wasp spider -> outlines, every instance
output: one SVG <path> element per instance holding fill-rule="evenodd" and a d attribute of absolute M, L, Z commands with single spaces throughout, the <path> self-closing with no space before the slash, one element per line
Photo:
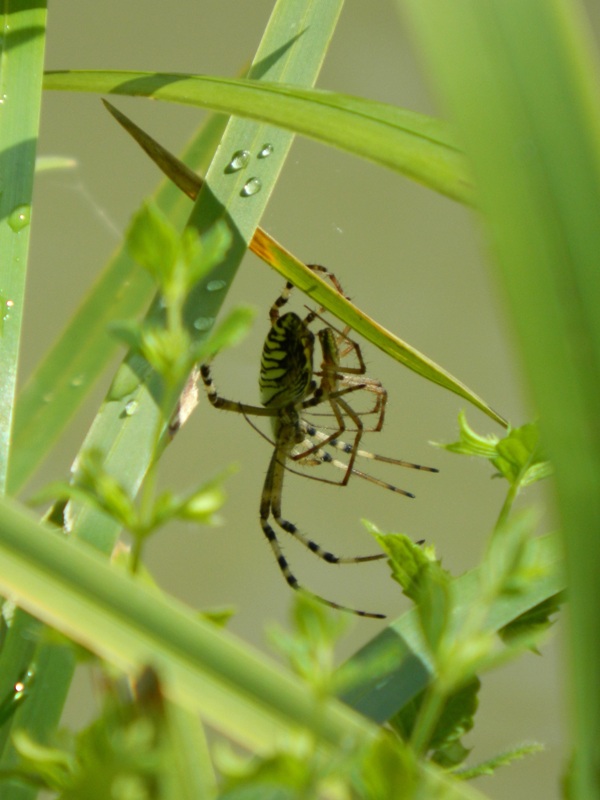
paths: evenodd
<path fill-rule="evenodd" d="M 287 285 L 270 310 L 271 327 L 264 342 L 259 380 L 261 407 L 225 399 L 217 393 L 212 379 L 210 361 L 201 365 L 200 371 L 209 401 L 217 408 L 241 413 L 247 418 L 258 416 L 270 418 L 274 447 L 263 486 L 260 505 L 260 523 L 286 581 L 294 590 L 302 588 L 292 572 L 270 521 L 271 516 L 278 527 L 293 536 L 312 552 L 327 563 L 360 563 L 385 558 L 384 554 L 342 558 L 324 549 L 282 515 L 282 495 L 285 470 L 290 469 L 289 462 L 298 462 L 304 465 L 316 465 L 328 462 L 346 470 L 342 481 L 317 480 L 345 485 L 353 474 L 408 496 L 412 495 L 355 469 L 353 465 L 357 455 L 421 469 L 429 469 L 359 450 L 359 443 L 365 429 L 361 417 L 365 413 L 377 413 L 377 421 L 374 427 L 366 430 L 381 430 L 387 394 L 380 382 L 364 376 L 365 368 L 359 346 L 347 337 L 347 331 L 341 332 L 329 326 L 317 332 L 323 356 L 319 371 L 312 370 L 315 336 L 307 326 L 321 315 L 311 310 L 304 320 L 291 311 L 280 316 L 280 310 L 288 300 L 293 285 Z M 327 434 L 310 424 L 303 415 L 322 404 L 327 404 L 335 421 L 334 431 Z M 357 413 L 348 402 L 348 397 L 362 390 L 373 392 L 376 397 L 374 406 L 366 412 Z M 349 608 L 310 592 L 318 600 L 332 607 L 366 617 L 382 618 L 386 615 Z M 346 464 L 331 457 L 325 449 L 326 445 L 335 447 L 350 455 Z M 355 352 L 359 366 L 342 368 L 340 361 L 351 351 Z M 313 266 L 314 270 L 325 274 L 339 292 L 344 294 L 336 278 L 323 267 Z M 353 431 L 355 440 L 350 446 L 339 439 L 344 431 Z"/>

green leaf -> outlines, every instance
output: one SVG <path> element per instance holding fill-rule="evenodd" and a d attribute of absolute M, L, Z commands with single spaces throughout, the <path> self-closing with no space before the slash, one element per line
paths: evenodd
<path fill-rule="evenodd" d="M 469 753 L 459 740 L 473 728 L 475 715 L 478 705 L 478 695 L 481 683 L 476 679 L 452 694 L 446 701 L 430 741 L 429 748 L 432 760 L 447 769 L 462 763 Z M 392 728 L 406 741 L 410 741 L 423 701 L 423 692 L 404 706 L 390 721 Z"/>
<path fill-rule="evenodd" d="M 188 228 L 184 231 L 181 242 L 185 267 L 185 288 L 189 290 L 197 283 L 215 266 L 223 261 L 231 244 L 231 235 L 225 222 L 219 221 L 200 238 L 193 229 Z"/>
<path fill-rule="evenodd" d="M 340 668 L 339 680 L 343 688 L 340 695 L 347 703 L 367 716 L 381 723 L 388 720 L 430 684 L 434 678 L 434 670 L 429 651 L 424 642 L 417 610 L 412 608 L 367 644 Z M 563 553 L 557 536 L 547 536 L 536 539 L 527 539 L 523 560 L 529 565 L 529 578 L 522 586 L 523 591 L 496 597 L 482 625 L 481 634 L 490 635 L 531 609 L 563 590 L 565 585 L 563 570 Z M 453 610 L 450 625 L 454 626 L 467 609 L 474 607 L 479 600 L 484 566 L 452 580 Z"/>
<path fill-rule="evenodd" d="M 179 255 L 181 238 L 175 227 L 155 203 L 146 200 L 141 208 L 133 217 L 126 235 L 127 246 L 133 258 L 152 275 L 157 284 L 163 289 L 172 281 L 174 268 Z"/>
<path fill-rule="evenodd" d="M 20 604 L 120 669 L 130 673 L 151 662 L 160 674 L 166 696 L 187 708 L 200 711 L 209 724 L 252 748 L 275 749 L 283 735 L 306 727 L 335 748 L 354 736 L 357 742 L 368 741 L 376 730 L 340 703 L 328 700 L 319 704 L 318 709 L 306 703 L 306 686 L 275 664 L 212 623 L 201 621 L 178 601 L 162 596 L 110 566 L 105 558 L 80 541 L 49 532 L 14 502 L 0 502 L 0 554 L 4 568 L 0 575 L 0 593 L 16 596 Z"/>
<path fill-rule="evenodd" d="M 501 767 L 507 766 L 515 761 L 536 753 L 543 752 L 545 748 L 543 744 L 537 743 L 526 743 L 502 752 L 490 759 L 480 763 L 472 767 L 457 770 L 455 774 L 465 780 L 470 780 L 485 775 L 492 775 Z"/>
<path fill-rule="evenodd" d="M 206 484 L 195 491 L 183 500 L 179 502 L 176 512 L 176 516 L 184 520 L 195 522 L 199 524 L 215 524 L 219 521 L 215 515 L 224 504 L 226 497 L 221 482 L 222 478 Z"/>
<path fill-rule="evenodd" d="M 17 730 L 14 735 L 14 741 L 15 747 L 20 757 L 20 764 L 18 770 L 26 775 L 34 774 L 44 787 L 60 791 L 67 787 L 76 768 L 76 760 L 73 755 L 58 747 L 48 746 L 34 741 L 26 731 Z"/>
<path fill-rule="evenodd" d="M 212 335 L 208 343 L 203 346 L 202 352 L 202 356 L 215 355 L 221 350 L 236 346 L 245 338 L 254 319 L 255 315 L 255 310 L 250 307 L 239 306 L 230 312 L 218 326 Z"/>
<path fill-rule="evenodd" d="M 561 594 L 549 598 L 538 605 L 530 609 L 499 630 L 500 637 L 509 644 L 516 641 L 540 635 L 547 631 L 554 623 L 551 617 L 556 614 L 564 601 L 564 596 Z"/>
<path fill-rule="evenodd" d="M 459 689 L 446 700 L 443 711 L 439 719 L 430 745 L 432 750 L 432 761 L 447 769 L 454 767 L 464 761 L 470 751 L 461 744 L 460 739 L 474 727 L 474 719 L 478 706 L 478 696 L 481 685 L 479 679 L 474 679 L 467 685 Z"/>
<path fill-rule="evenodd" d="M 370 522 L 363 519 L 363 523 L 367 529 L 375 538 L 383 550 L 387 553 L 393 578 L 400 584 L 405 595 L 416 602 L 419 596 L 423 582 L 427 580 L 428 571 L 432 569 L 444 572 L 435 558 L 435 551 L 433 547 L 418 544 L 403 534 L 383 534 Z M 449 575 L 445 573 L 447 580 Z"/>
<path fill-rule="evenodd" d="M 489 460 L 496 468 L 512 485 L 524 487 L 551 474 L 551 467 L 544 457 L 541 448 L 538 425 L 531 423 L 510 429 L 504 438 L 493 435 L 478 435 L 468 424 L 465 415 L 462 411 L 459 415 L 459 425 L 460 437 L 458 441 L 448 444 L 437 444 L 442 448 L 455 453 L 474 456 Z"/>

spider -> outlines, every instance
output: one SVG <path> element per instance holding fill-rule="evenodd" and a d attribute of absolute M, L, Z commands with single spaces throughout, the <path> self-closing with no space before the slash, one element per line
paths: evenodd
<path fill-rule="evenodd" d="M 217 408 L 242 413 L 250 423 L 249 417 L 270 417 L 274 447 L 261 494 L 260 523 L 288 586 L 296 590 L 303 589 L 292 572 L 270 521 L 271 516 L 279 528 L 290 534 L 326 563 L 360 563 L 385 558 L 385 554 L 349 557 L 340 557 L 324 549 L 304 533 L 293 523 L 283 518 L 281 509 L 284 475 L 290 461 L 312 466 L 327 462 L 346 470 L 342 481 L 314 478 L 326 482 L 345 485 L 353 474 L 408 496 L 414 496 L 357 470 L 353 466 L 357 455 L 417 468 L 433 470 L 361 451 L 358 446 L 365 429 L 360 416 L 366 413 L 377 413 L 377 421 L 374 427 L 366 430 L 381 430 L 387 394 L 380 382 L 366 377 L 364 363 L 358 344 L 347 338 L 347 331 L 341 332 L 329 326 L 318 332 L 323 358 L 319 371 L 313 371 L 314 335 L 308 326 L 320 313 L 311 310 L 303 320 L 292 311 L 280 316 L 280 310 L 288 301 L 293 286 L 288 282 L 270 310 L 271 327 L 264 342 L 259 380 L 261 407 L 225 399 L 218 394 L 212 381 L 210 361 L 201 365 L 200 372 L 209 401 Z M 337 425 L 331 434 L 324 433 L 308 423 L 302 414 L 326 402 L 329 406 Z M 348 403 L 347 396 L 362 390 L 373 392 L 376 398 L 373 408 L 360 414 Z M 334 608 L 366 617 L 382 618 L 386 615 L 347 607 L 308 591 L 319 601 Z M 339 448 L 350 456 L 347 465 L 334 459 L 323 449 L 328 445 Z M 323 267 L 312 265 L 313 270 L 324 274 L 342 295 L 343 291 L 335 276 Z M 341 367 L 340 360 L 352 350 L 356 353 L 358 367 Z M 345 431 L 353 431 L 355 435 L 352 446 L 340 441 L 339 437 Z M 350 419 L 353 427 L 347 426 L 345 417 Z M 312 375 L 320 378 L 319 384 Z"/>

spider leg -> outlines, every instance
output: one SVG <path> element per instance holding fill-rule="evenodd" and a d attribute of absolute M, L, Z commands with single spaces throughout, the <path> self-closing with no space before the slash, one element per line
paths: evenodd
<path fill-rule="evenodd" d="M 283 553 L 276 533 L 269 521 L 271 513 L 279 526 L 327 563 L 356 563 L 384 558 L 386 554 L 379 554 L 370 557 L 340 558 L 325 550 L 298 530 L 296 526 L 281 517 L 281 496 L 283 481 L 285 453 L 286 446 L 277 445 L 273 453 L 263 488 L 260 507 L 260 523 L 264 534 L 268 541 L 284 579 L 292 589 L 305 592 L 320 602 L 333 608 L 369 618 L 386 618 L 383 614 L 348 607 L 329 600 L 305 589 L 300 585 Z"/>

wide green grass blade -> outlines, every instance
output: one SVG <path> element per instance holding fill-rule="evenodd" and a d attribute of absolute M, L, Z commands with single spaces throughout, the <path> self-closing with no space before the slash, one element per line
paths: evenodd
<path fill-rule="evenodd" d="M 0 362 L 2 366 L 0 381 L 0 493 L 5 491 L 10 457 L 14 403 L 29 246 L 32 195 L 40 112 L 46 21 L 46 1 L 33 3 L 28 0 L 4 0 L 0 13 L 0 334 Z"/>
<path fill-rule="evenodd" d="M 427 687 L 435 676 L 425 648 L 417 612 L 415 608 L 402 616 L 369 642 L 341 667 L 341 675 L 359 674 L 360 680 L 353 682 L 350 677 L 350 688 L 345 689 L 340 696 L 346 703 L 377 722 L 384 723 Z M 540 604 L 562 592 L 565 588 L 564 559 L 559 538 L 556 534 L 529 541 L 526 559 L 529 563 L 535 563 L 539 573 L 523 593 L 496 601 L 487 620 L 487 630 L 496 633 L 503 627 Z M 452 586 L 453 597 L 461 610 L 472 606 L 477 600 L 480 581 L 479 567 L 455 579 Z"/>
<path fill-rule="evenodd" d="M 545 444 L 555 466 L 558 503 L 564 529 L 571 614 L 569 650 L 573 678 L 574 766 L 569 796 L 578 799 L 599 797 L 598 744 L 600 737 L 600 580 L 600 437 L 598 403 L 600 392 L 600 224 L 600 120 L 598 56 L 591 50 L 582 8 L 576 0 L 489 0 L 483 4 L 460 0 L 449 4 L 441 0 L 405 0 L 400 5 L 407 9 L 420 37 L 439 91 L 454 117 L 476 177 L 479 202 L 516 325 L 524 366 L 539 413 Z"/>
<path fill-rule="evenodd" d="M 46 73 L 44 88 L 50 90 L 79 91 L 151 97 L 165 101 L 200 106 L 270 123 L 340 148 L 390 168 L 447 196 L 462 202 L 473 203 L 474 198 L 471 181 L 462 155 L 455 145 L 449 127 L 442 121 L 389 105 L 362 98 L 296 86 L 217 77 L 118 71 L 63 71 Z"/>
<path fill-rule="evenodd" d="M 249 245 L 254 253 L 306 293 L 320 305 L 326 308 L 376 346 L 415 372 L 466 399 L 505 427 L 507 422 L 481 398 L 456 378 L 423 354 L 378 324 L 319 277 L 264 230 L 258 226 Z M 161 170 L 186 194 L 193 199 L 197 197 L 203 184 L 203 180 L 113 106 L 105 101 L 108 110 L 140 145 Z"/>
<path fill-rule="evenodd" d="M 265 751 L 274 749 L 280 736 L 306 726 L 331 744 L 340 746 L 347 736 L 359 741 L 373 735 L 375 730 L 353 712 L 334 702 L 318 707 L 306 701 L 306 688 L 265 656 L 251 649 L 221 628 L 198 619 L 197 615 L 177 601 L 139 583 L 113 567 L 90 547 L 41 528 L 34 518 L 15 504 L 0 504 L 0 552 L 4 568 L 0 576 L 0 592 L 5 595 L 17 595 L 22 606 L 48 624 L 59 629 L 127 673 L 133 674 L 150 664 L 159 670 L 167 696 L 185 708 L 197 710 L 215 728 L 250 748 Z"/>
<path fill-rule="evenodd" d="M 134 263 L 126 248 L 121 246 L 104 268 L 59 337 L 32 374 L 18 395 L 13 433 L 14 449 L 10 464 L 8 483 L 8 494 L 17 494 L 48 454 L 119 347 L 117 340 L 107 329 L 112 322 L 135 318 L 146 308 L 155 292 L 155 287 L 148 274 Z M 192 169 L 205 169 L 217 145 L 225 125 L 225 118 L 214 116 L 200 129 L 186 148 L 183 157 Z M 189 206 L 170 182 L 164 181 L 152 197 L 175 225 L 182 226 L 189 215 Z M 35 448 L 29 446 L 30 441 L 36 443 Z"/>
<path fill-rule="evenodd" d="M 320 696 L 315 703 L 306 684 L 220 627 L 201 620 L 187 607 L 150 589 L 110 565 L 93 550 L 82 543 L 41 528 L 29 513 L 12 501 L 0 502 L 0 557 L 6 569 L 0 572 L 0 592 L 15 595 L 26 609 L 120 669 L 135 675 L 148 664 L 157 669 L 165 695 L 188 711 L 199 713 L 214 729 L 258 753 L 275 753 L 290 736 L 312 734 L 319 745 L 344 754 L 373 740 L 379 729 L 369 720 L 338 701 Z M 428 764 L 421 764 L 419 780 L 424 796 L 458 800 L 482 800 L 482 795 L 463 784 L 449 780 L 443 772 Z M 52 693 L 55 686 L 46 684 L 46 691 Z M 9 795 L 3 786 L 3 798 Z"/>

